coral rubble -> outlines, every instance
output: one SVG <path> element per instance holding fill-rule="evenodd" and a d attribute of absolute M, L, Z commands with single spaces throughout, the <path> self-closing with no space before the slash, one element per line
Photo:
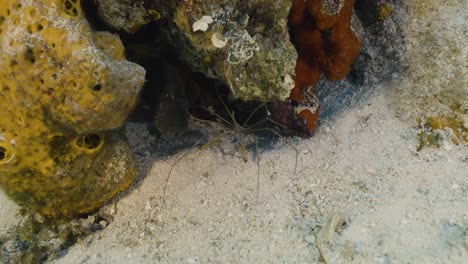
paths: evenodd
<path fill-rule="evenodd" d="M 85 19 L 78 0 L 31 1 L 0 0 L 0 184 L 14 200 L 48 217 L 67 217 L 93 210 L 118 192 L 129 186 L 135 175 L 135 168 L 131 153 L 125 141 L 116 128 L 120 127 L 133 107 L 144 80 L 145 70 L 139 66 L 125 60 L 123 47 L 118 36 L 104 32 L 94 32 Z"/>
<path fill-rule="evenodd" d="M 135 0 L 95 0 L 98 17 L 114 29 L 117 30 L 122 30 L 129 33 L 136 33 L 139 29 L 153 20 L 159 18 L 159 14 L 156 10 L 150 9 L 145 7 L 145 1 L 141 0 L 133 1 Z"/>
<path fill-rule="evenodd" d="M 287 17 L 291 5 L 291 1 L 275 1 L 255 0 L 251 1 L 231 0 L 184 1 L 178 0 L 172 1 L 152 0 L 153 6 L 158 7 L 163 17 L 170 21 L 168 30 L 171 36 L 172 43 L 177 46 L 180 51 L 180 57 L 190 65 L 193 70 L 221 80 L 228 84 L 235 98 L 245 101 L 257 100 L 263 101 L 286 100 L 294 86 L 294 67 L 297 57 L 296 51 L 289 39 Z"/>

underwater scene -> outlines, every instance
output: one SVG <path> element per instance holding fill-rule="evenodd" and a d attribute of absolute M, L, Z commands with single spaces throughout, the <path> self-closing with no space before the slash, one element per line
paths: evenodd
<path fill-rule="evenodd" d="M 468 249 L 468 1 L 457 0 L 153 0 L 0 0 L 0 263 L 467 263 Z"/>

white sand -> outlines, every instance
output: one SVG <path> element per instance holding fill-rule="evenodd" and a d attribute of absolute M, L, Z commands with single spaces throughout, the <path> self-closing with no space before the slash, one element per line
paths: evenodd
<path fill-rule="evenodd" d="M 238 155 L 232 155 L 235 149 L 229 144 L 223 145 L 190 155 L 175 167 L 167 192 L 165 209 L 161 207 L 162 185 L 170 167 L 184 152 L 164 159 L 155 156 L 151 140 L 144 125 L 130 125 L 127 130 L 131 142 L 139 156 L 142 180 L 118 202 L 115 220 L 106 228 L 79 242 L 63 257 L 54 263 L 268 263 L 313 263 L 324 257 L 329 263 L 461 263 L 468 258 L 468 153 L 466 148 L 448 145 L 448 149 L 424 149 L 420 152 L 415 151 L 418 142 L 411 124 L 402 122 L 394 116 L 394 107 L 388 103 L 391 94 L 382 90 L 361 105 L 356 105 L 334 120 L 327 120 L 312 139 L 280 142 L 274 148 L 261 150 L 260 200 L 256 201 L 256 163 L 252 157 L 246 164 Z M 2 232 L 14 223 L 17 207 L 1 195 Z M 326 225 L 332 217 L 345 220 L 345 225 L 335 228 Z M 292 143 L 299 150 L 298 173 L 294 175 L 295 152 L 286 142 Z"/>
<path fill-rule="evenodd" d="M 295 152 L 286 144 L 280 143 L 273 148 L 261 151 L 261 177 L 259 201 L 256 203 L 256 166 L 253 158 L 246 163 L 220 146 L 189 156 L 176 166 L 168 187 L 167 208 L 161 207 L 162 185 L 170 167 L 183 152 L 164 160 L 154 157 L 147 151 L 152 148 L 144 125 L 131 125 L 128 129 L 132 144 L 145 155 L 140 157 L 141 167 L 149 170 L 140 185 L 118 201 L 114 222 L 104 230 L 82 241 L 70 249 L 69 253 L 54 263 L 202 263 L 313 263 L 324 257 L 329 263 L 462 263 L 468 259 L 468 153 L 465 148 L 452 146 L 448 149 L 425 149 L 419 153 L 415 151 L 418 142 L 410 124 L 403 123 L 396 118 L 386 92 L 381 92 L 362 105 L 357 105 L 333 121 L 323 124 L 314 138 L 292 142 L 299 151 L 298 174 L 294 175 Z M 332 217 L 343 218 L 346 224 L 338 229 L 334 238 L 334 228 L 325 226 Z"/>

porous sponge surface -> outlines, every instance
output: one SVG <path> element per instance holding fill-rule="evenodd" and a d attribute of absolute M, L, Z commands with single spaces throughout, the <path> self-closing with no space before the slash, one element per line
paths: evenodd
<path fill-rule="evenodd" d="M 306 101 L 306 93 L 315 93 L 315 88 L 322 73 L 327 79 L 336 81 L 344 78 L 351 69 L 351 65 L 358 55 L 361 47 L 361 44 L 351 28 L 354 2 L 354 0 L 293 0 L 293 4 L 288 18 L 293 41 L 298 52 L 298 56 L 295 69 L 295 85 L 290 95 L 290 99 L 296 102 L 301 102 Z M 314 112 L 309 109 L 302 109 L 298 114 L 306 123 L 310 131 L 315 131 L 319 114 L 319 107 L 316 107 Z"/>
<path fill-rule="evenodd" d="M 354 0 L 331 1 L 319 0 L 295 0 L 289 16 L 289 20 L 294 42 L 298 51 L 298 59 L 296 65 L 296 84 L 294 89 L 291 94 L 291 99 L 297 101 L 305 100 L 301 90 L 308 89 L 316 85 L 322 72 L 328 80 L 339 80 L 344 78 L 350 70 L 351 64 L 356 58 L 360 50 L 361 46 L 351 27 Z M 331 3 L 340 3 L 335 10 L 336 14 L 331 12 L 328 7 Z"/>
<path fill-rule="evenodd" d="M 94 209 L 117 192 L 126 188 L 132 181 L 135 175 L 135 167 L 128 147 L 118 132 L 112 130 L 122 125 L 129 112 L 133 107 L 144 81 L 144 68 L 125 60 L 123 47 L 119 37 L 109 33 L 93 31 L 83 16 L 79 0 L 22 1 L 14 0 L 0 0 L 0 184 L 13 199 L 51 217 L 70 216 Z"/>

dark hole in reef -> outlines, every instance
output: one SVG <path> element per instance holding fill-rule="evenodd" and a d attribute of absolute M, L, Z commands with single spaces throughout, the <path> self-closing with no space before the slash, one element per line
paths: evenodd
<path fill-rule="evenodd" d="M 102 85 L 98 84 L 97 84 L 93 86 L 93 90 L 96 91 L 100 91 L 102 89 Z"/>
<path fill-rule="evenodd" d="M 378 7 L 378 1 L 372 0 L 356 0 L 354 5 L 354 9 L 357 16 L 360 20 L 363 26 L 366 27 L 370 26 L 378 22 L 378 14 L 379 16 Z"/>
<path fill-rule="evenodd" d="M 100 141 L 100 136 L 96 134 L 90 134 L 84 138 L 85 144 L 86 144 L 91 148 L 95 148 L 99 145 L 101 140 Z"/>
<path fill-rule="evenodd" d="M 76 145 L 82 148 L 91 149 L 89 150 L 97 148 L 101 143 L 101 139 L 100 135 L 96 134 L 88 134 L 81 137 L 76 140 Z"/>
<path fill-rule="evenodd" d="M 325 29 L 320 31 L 321 35 L 324 39 L 329 39 L 331 34 L 331 29 L 329 28 L 327 29 Z"/>
<path fill-rule="evenodd" d="M 94 0 L 81 0 L 81 7 L 83 11 L 85 17 L 88 22 L 94 30 L 99 31 L 115 31 L 106 25 L 105 24 L 99 16 L 97 12 L 97 8 L 96 1 Z"/>
<path fill-rule="evenodd" d="M 36 14 L 36 10 L 35 9 L 31 9 L 29 12 L 29 16 L 33 18 Z"/>
<path fill-rule="evenodd" d="M 5 159 L 7 156 L 7 150 L 3 147 L 0 146 L 0 161 Z"/>
<path fill-rule="evenodd" d="M 304 26 L 307 27 L 316 27 L 316 19 L 313 15 L 306 11 L 304 11 L 305 20 L 304 23 L 305 23 Z M 293 31 L 290 30 L 290 35 Z"/>
<path fill-rule="evenodd" d="M 42 25 L 38 25 L 37 28 L 38 31 L 40 31 L 44 28 L 43 27 Z"/>
<path fill-rule="evenodd" d="M 120 34 L 126 50 L 126 58 L 143 66 L 147 72 L 146 77 L 147 81 L 141 93 L 141 98 L 138 105 L 129 118 L 129 122 L 154 122 L 157 118 L 159 129 L 169 129 L 184 130 L 188 117 L 188 111 L 192 115 L 204 119 L 215 119 L 199 106 L 212 107 L 216 113 L 220 113 L 224 117 L 224 109 L 222 102 L 229 104 L 228 100 L 229 90 L 226 85 L 217 80 L 209 78 L 201 73 L 194 72 L 180 58 L 179 50 L 166 38 L 160 27 L 166 26 L 164 21 L 151 23 L 135 34 Z"/>
<path fill-rule="evenodd" d="M 65 1 L 65 8 L 67 9 L 71 9 L 73 6 L 71 2 L 67 1 Z"/>

